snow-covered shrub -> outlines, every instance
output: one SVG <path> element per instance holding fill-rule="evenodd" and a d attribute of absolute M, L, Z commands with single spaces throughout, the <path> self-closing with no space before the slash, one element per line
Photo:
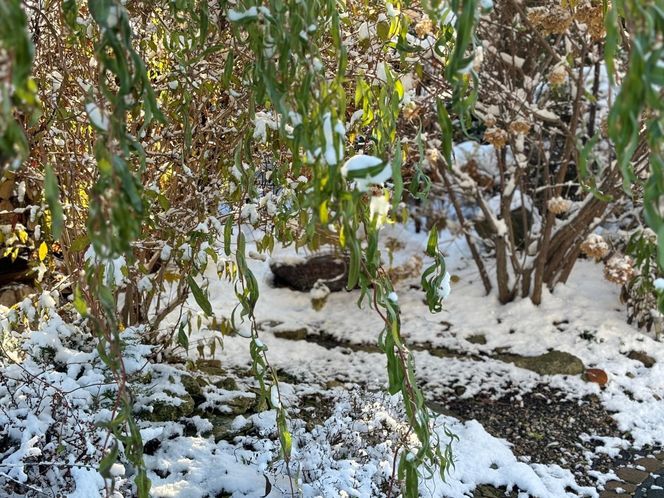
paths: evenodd
<path fill-rule="evenodd" d="M 455 160 L 432 163 L 439 168 L 456 213 L 466 233 L 473 229 L 495 254 L 496 284 L 500 301 L 504 303 L 520 295 L 540 304 L 544 289 L 566 281 L 587 237 L 620 202 L 624 195 L 619 161 L 615 161 L 612 142 L 601 131 L 601 124 L 609 115 L 611 94 L 617 91 L 602 57 L 606 42 L 601 5 L 596 2 L 561 3 L 551 2 L 531 7 L 511 2 L 502 2 L 478 24 L 477 35 L 482 41 L 481 56 L 475 59 L 478 69 L 478 99 L 469 131 L 475 138 L 478 146 L 493 152 L 488 157 L 478 152 L 470 158 L 458 147 L 454 148 Z M 630 162 L 638 176 L 648 170 L 648 156 L 640 149 Z M 477 248 L 473 254 L 488 292 L 492 286 Z M 462 207 L 465 199 L 480 206 L 480 215 L 469 219 Z M 488 171 L 491 182 L 476 173 L 480 170 Z M 443 130 L 449 128 L 443 114 L 440 121 Z M 474 238 L 467 234 L 468 245 L 475 246 Z M 518 39 L 513 36 L 515 28 L 520 34 Z"/>
<path fill-rule="evenodd" d="M 663 275 L 657 264 L 657 236 L 650 228 L 636 230 L 630 237 L 625 249 L 626 253 L 633 263 L 632 276 L 625 281 L 617 282 L 623 285 L 621 297 L 627 306 L 628 321 L 655 333 L 657 337 L 661 337 L 664 330 L 664 317 L 661 312 L 662 307 L 661 302 L 664 298 L 664 284 Z"/>

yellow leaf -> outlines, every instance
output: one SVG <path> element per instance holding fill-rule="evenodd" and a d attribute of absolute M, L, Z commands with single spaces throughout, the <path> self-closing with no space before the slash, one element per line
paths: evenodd
<path fill-rule="evenodd" d="M 171 272 L 167 272 L 165 273 L 164 274 L 164 280 L 167 282 L 171 283 L 179 281 L 182 278 L 179 274 Z"/>
<path fill-rule="evenodd" d="M 28 235 L 26 231 L 21 229 L 20 228 L 17 232 L 18 237 L 21 243 L 25 244 L 26 243 L 28 239 Z"/>
<path fill-rule="evenodd" d="M 320 220 L 322 224 L 326 224 L 328 222 L 328 218 L 327 201 L 325 201 L 320 204 L 319 209 L 319 214 Z"/>
<path fill-rule="evenodd" d="M 39 259 L 40 261 L 44 261 L 44 260 L 48 253 L 48 248 L 46 243 L 42 242 L 39 247 L 38 253 Z"/>

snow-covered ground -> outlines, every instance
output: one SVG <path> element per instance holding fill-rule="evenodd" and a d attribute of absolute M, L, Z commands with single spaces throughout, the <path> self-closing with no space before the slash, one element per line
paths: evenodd
<path fill-rule="evenodd" d="M 385 362 L 382 353 L 351 346 L 375 345 L 382 323 L 371 309 L 356 307 L 358 292 L 330 293 L 322 310 L 313 309 L 310 295 L 272 286 L 268 261 L 249 260 L 262 288 L 256 318 L 267 325 L 261 335 L 271 364 L 284 373 L 283 393 L 292 416 L 293 456 L 288 469 L 279 458 L 274 412 L 238 415 L 229 425 L 234 439 L 214 441 L 211 422 L 203 418 L 165 422 L 141 422 L 144 442 L 157 442 L 146 458 L 155 497 L 202 498 L 210 496 L 288 497 L 292 485 L 308 497 L 383 496 L 391 473 L 394 449 L 405 432 L 399 397 L 381 393 L 386 383 Z M 462 241 L 449 237 L 440 242 L 455 282 L 442 314 L 429 315 L 416 279 L 401 281 L 396 289 L 403 314 L 403 332 L 410 344 L 424 346 L 414 351 L 418 376 L 426 385 L 426 393 L 432 400 L 489 393 L 496 397 L 513 392 L 527 393 L 542 383 L 558 389 L 573 401 L 595 394 L 632 441 L 607 438 L 600 451 L 611 452 L 623 446 L 664 445 L 664 345 L 625 323 L 625 312 L 618 299 L 618 289 L 603 279 L 601 268 L 590 262 L 579 261 L 568 284 L 559 286 L 538 308 L 525 299 L 502 307 L 493 296 L 486 296 Z M 44 380 L 45 399 L 52 404 L 36 413 L 28 387 L 18 398 L 10 379 L 0 383 L 0 424 L 5 441 L 0 454 L 0 480 L 37 483 L 26 465 L 40 458 L 64 463 L 47 469 L 42 485 L 72 480 L 78 487 L 67 496 L 78 498 L 102 496 L 103 481 L 92 465 L 79 466 L 83 453 L 64 458 L 43 436 L 57 419 L 57 408 L 52 402 L 58 392 L 81 423 L 90 424 L 109 415 L 90 406 L 106 387 L 96 351 L 74 336 L 78 329 L 57 317 L 47 298 L 33 311 L 37 314 L 28 347 L 32 353 L 47 344 L 53 349 L 61 371 L 45 371 L 36 358 L 26 358 L 21 365 L 6 365 L 1 372 L 5 378 L 23 378 L 27 372 Z M 449 442 L 448 430 L 458 437 L 452 443 L 455 464 L 445 482 L 436 476 L 422 483 L 422 497 L 465 497 L 480 483 L 517 489 L 522 497 L 599 496 L 595 489 L 578 485 L 569 468 L 516 457 L 509 442 L 490 435 L 476 420 L 463 421 L 442 414 L 434 421 L 443 444 Z M 610 380 L 603 388 L 578 376 L 542 376 L 491 356 L 498 349 L 525 356 L 539 355 L 553 349 L 574 354 L 589 368 L 601 368 Z M 152 375 L 152 392 L 139 395 L 138 407 L 158 401 L 160 385 L 177 394 L 177 367 L 144 366 L 148 348 L 139 345 L 137 333 L 127 353 L 133 355 L 132 368 Z M 241 372 L 250 365 L 248 338 L 226 335 L 214 355 L 227 372 Z M 212 268 L 208 273 L 212 306 L 217 317 L 229 316 L 235 303 L 232 283 L 218 278 Z M 406 245 L 394 254 L 396 266 L 423 252 L 424 237 L 394 226 L 385 232 Z M 190 359 L 196 360 L 196 343 L 206 344 L 219 332 L 202 327 L 191 335 Z M 276 334 L 304 328 L 312 338 L 324 334 L 329 343 L 279 338 Z M 102 435 L 90 428 L 84 442 L 91 460 Z M 625 355 L 631 351 L 645 352 L 657 361 L 650 369 Z M 131 468 L 118 469 L 118 492 L 125 492 Z M 208 400 L 224 400 L 233 390 L 210 391 Z M 457 351 L 452 357 L 429 354 L 427 347 Z M 468 342 L 469 336 L 484 335 L 485 344 Z M 596 476 L 599 484 L 609 479 L 609 474 Z M 455 394 L 453 386 L 464 386 L 463 394 Z M 279 256 L 293 255 L 291 250 L 281 250 Z M 193 297 L 187 306 L 197 309 Z M 330 347 L 334 340 L 343 347 Z"/>

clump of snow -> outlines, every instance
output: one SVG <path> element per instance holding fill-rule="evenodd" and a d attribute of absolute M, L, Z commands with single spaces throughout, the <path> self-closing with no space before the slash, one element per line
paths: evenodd
<path fill-rule="evenodd" d="M 355 185 L 358 190 L 365 193 L 371 185 L 381 185 L 392 177 L 392 170 L 390 164 L 377 157 L 369 155 L 359 154 L 348 159 L 341 168 L 341 172 L 344 178 L 355 180 Z"/>

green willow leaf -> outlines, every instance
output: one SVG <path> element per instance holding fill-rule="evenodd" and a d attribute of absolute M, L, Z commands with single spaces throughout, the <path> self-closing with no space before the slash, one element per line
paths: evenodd
<path fill-rule="evenodd" d="M 187 275 L 187 282 L 197 303 L 206 315 L 207 316 L 212 316 L 212 307 L 209 301 L 207 296 L 198 285 L 194 279 L 191 275 Z"/>

